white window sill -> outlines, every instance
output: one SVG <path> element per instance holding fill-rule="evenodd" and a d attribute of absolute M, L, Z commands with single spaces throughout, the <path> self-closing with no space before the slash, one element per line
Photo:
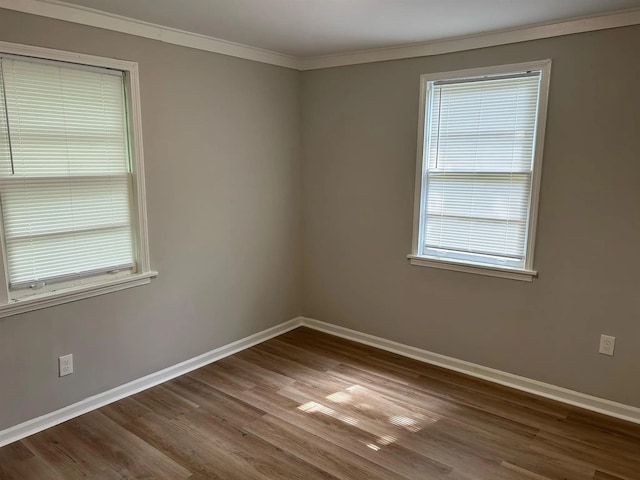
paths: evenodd
<path fill-rule="evenodd" d="M 159 274 L 154 271 L 133 274 L 109 281 L 103 281 L 98 283 L 81 285 L 77 286 L 25 297 L 18 300 L 14 300 L 5 305 L 0 305 L 0 318 L 6 317 L 31 311 L 75 301 L 147 284 L 149 284 L 152 278 Z"/>
<path fill-rule="evenodd" d="M 503 267 L 474 264 L 449 260 L 444 260 L 436 259 L 414 255 L 407 255 L 412 265 L 422 266 L 468 273 L 509 279 L 523 281 L 532 282 L 533 278 L 537 277 L 537 272 L 530 270 L 507 268 Z"/>

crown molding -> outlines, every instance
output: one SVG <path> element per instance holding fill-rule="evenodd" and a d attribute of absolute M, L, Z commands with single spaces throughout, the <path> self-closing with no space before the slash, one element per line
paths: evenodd
<path fill-rule="evenodd" d="M 458 37 L 435 41 L 416 44 L 331 55 L 304 58 L 300 60 L 300 67 L 302 71 L 393 60 L 437 55 L 529 41 L 587 32 L 628 26 L 640 24 L 640 9 L 633 9 L 605 15 L 577 19 L 556 23 L 490 32 L 484 34 Z"/>
<path fill-rule="evenodd" d="M 207 36 L 137 20 L 55 0 L 0 0 L 0 8 L 22 12 L 123 33 L 186 47 L 293 69 L 299 70 L 299 61 L 296 57 Z"/>
<path fill-rule="evenodd" d="M 557 23 L 538 25 L 415 44 L 322 56 L 301 58 L 173 28 L 150 23 L 71 4 L 57 0 L 0 0 L 0 8 L 71 22 L 151 39 L 167 43 L 303 71 L 443 54 L 555 37 L 640 24 L 640 8 L 602 15 L 575 19 Z"/>

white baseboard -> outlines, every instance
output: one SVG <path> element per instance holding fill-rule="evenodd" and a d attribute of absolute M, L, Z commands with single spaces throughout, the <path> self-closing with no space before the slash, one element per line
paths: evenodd
<path fill-rule="evenodd" d="M 121 399 L 132 395 L 182 375 L 277 336 L 301 326 L 301 316 L 288 321 L 180 363 L 83 400 L 58 410 L 30 420 L 4 430 L 0 431 L 0 447 L 16 441 Z"/>
<path fill-rule="evenodd" d="M 588 410 L 635 423 L 640 424 L 640 408 L 623 404 L 538 381 L 432 352 L 353 330 L 309 318 L 302 317 L 301 325 L 323 332 L 377 348 L 410 358 L 488 381 Z"/>
<path fill-rule="evenodd" d="M 428 351 L 310 318 L 298 317 L 175 365 L 130 382 L 63 408 L 0 431 L 0 447 L 21 439 L 121 399 L 155 386 L 258 344 L 294 329 L 303 326 L 404 356 L 413 359 L 550 399 L 635 423 L 640 424 L 640 408 L 630 406 L 567 389 Z"/>

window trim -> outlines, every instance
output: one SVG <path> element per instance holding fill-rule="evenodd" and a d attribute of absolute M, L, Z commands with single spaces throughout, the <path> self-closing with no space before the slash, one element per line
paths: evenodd
<path fill-rule="evenodd" d="M 453 71 L 424 74 L 420 76 L 420 91 L 417 148 L 414 205 L 412 251 L 407 257 L 412 265 L 423 266 L 531 282 L 538 273 L 533 269 L 539 202 L 540 186 L 548 104 L 550 77 L 552 60 L 545 60 Z M 429 83 L 443 80 L 460 79 L 521 72 L 529 70 L 540 70 L 541 74 L 538 112 L 536 122 L 536 134 L 532 176 L 531 195 L 526 244 L 525 263 L 524 268 L 513 268 L 475 263 L 470 261 L 448 260 L 420 254 L 420 242 L 423 223 L 421 219 L 425 201 L 423 175 L 426 167 L 425 138 L 427 123 L 427 107 L 426 102 Z"/>
<path fill-rule="evenodd" d="M 150 283 L 150 279 L 157 276 L 157 272 L 151 269 L 149 252 L 143 152 L 141 110 L 138 63 L 134 62 L 90 55 L 0 41 L 0 53 L 45 60 L 70 63 L 89 68 L 94 67 L 118 70 L 123 72 L 125 87 L 125 98 L 128 115 L 128 129 L 132 174 L 132 228 L 134 232 L 134 247 L 136 267 L 133 273 L 108 276 L 103 275 L 72 284 L 61 283 L 58 288 L 18 298 L 10 298 L 4 258 L 4 237 L 0 259 L 0 282 L 4 280 L 0 285 L 0 318 L 87 298 Z"/>

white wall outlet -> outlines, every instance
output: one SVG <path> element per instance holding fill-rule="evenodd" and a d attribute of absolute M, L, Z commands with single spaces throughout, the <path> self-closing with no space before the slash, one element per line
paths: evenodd
<path fill-rule="evenodd" d="M 67 354 L 69 355 L 62 356 L 58 358 L 59 364 L 59 378 L 73 373 L 73 354 Z"/>
<path fill-rule="evenodd" d="M 615 343 L 616 338 L 612 336 L 601 335 L 600 340 L 599 353 L 606 355 L 612 356 L 614 355 Z"/>

